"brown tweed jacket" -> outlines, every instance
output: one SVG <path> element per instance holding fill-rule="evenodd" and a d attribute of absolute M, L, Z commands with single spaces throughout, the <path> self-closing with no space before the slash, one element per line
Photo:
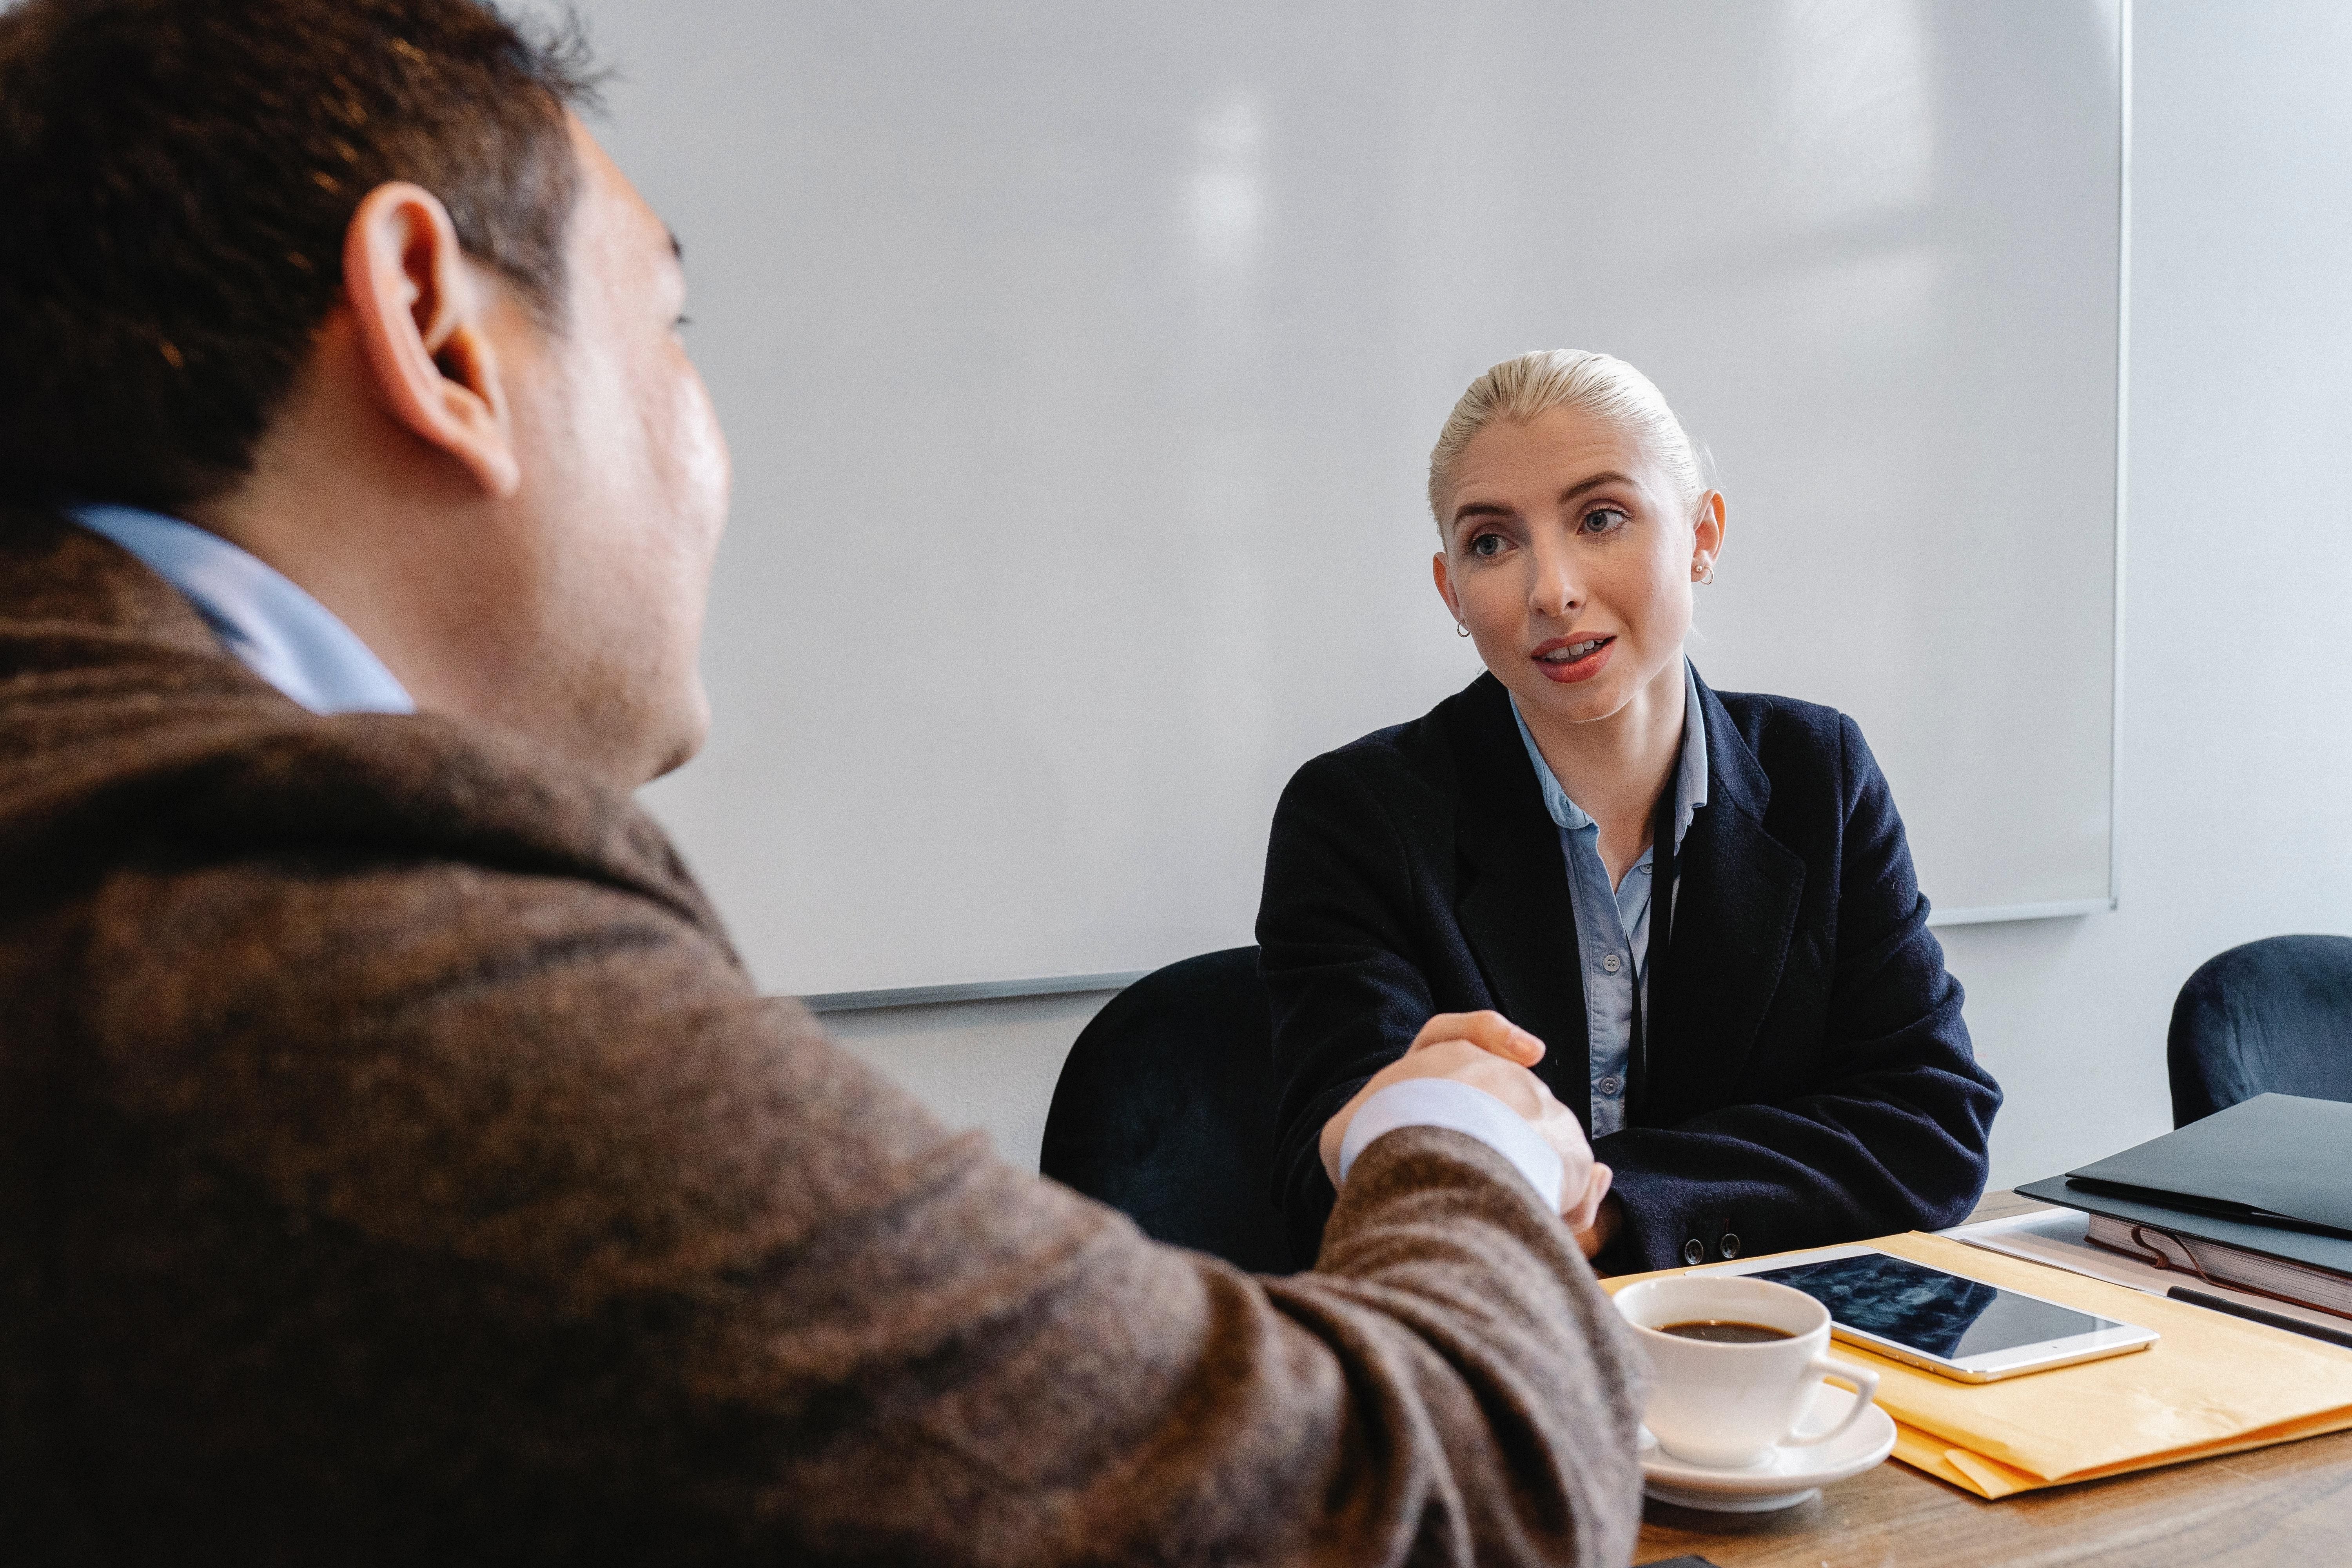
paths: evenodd
<path fill-rule="evenodd" d="M 228 659 L 179 595 L 112 545 L 47 515 L 0 511 L 0 1540 L 9 1562 L 50 1563 L 1625 1563 L 1637 1524 L 1639 1370 L 1585 1264 L 1508 1166 L 1475 1141 L 1431 1129 L 1391 1134 L 1365 1154 L 1329 1226 L 1318 1273 L 1266 1280 L 1146 1240 L 1121 1216 L 1003 1164 L 829 1043 L 797 1004 L 754 995 L 700 893 L 646 816 L 509 737 L 433 717 L 310 716 Z"/>

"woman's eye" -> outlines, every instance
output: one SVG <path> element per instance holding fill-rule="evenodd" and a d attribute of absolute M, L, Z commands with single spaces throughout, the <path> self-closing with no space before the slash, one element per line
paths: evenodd
<path fill-rule="evenodd" d="M 1629 514 L 1621 509 L 1611 506 L 1596 507 L 1583 516 L 1582 522 L 1586 531 L 1600 533 L 1613 531 L 1630 521 Z"/>
<path fill-rule="evenodd" d="M 1490 559 L 1500 553 L 1504 542 L 1499 535 L 1487 533 L 1479 536 L 1471 542 L 1469 549 L 1472 555 L 1484 559 Z"/>

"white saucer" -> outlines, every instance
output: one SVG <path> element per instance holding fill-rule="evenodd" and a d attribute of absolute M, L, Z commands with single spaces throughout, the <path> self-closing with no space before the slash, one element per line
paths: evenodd
<path fill-rule="evenodd" d="M 1762 1513 L 1791 1507 L 1817 1496 L 1820 1487 L 1853 1477 L 1880 1464 L 1891 1452 L 1896 1439 L 1895 1425 L 1884 1410 L 1874 1406 L 1838 1439 L 1813 1447 L 1778 1447 L 1761 1461 L 1742 1468 L 1726 1469 L 1690 1463 L 1665 1453 L 1645 1426 L 1638 1434 L 1647 1497 L 1697 1510 Z M 1798 1436 L 1826 1430 L 1843 1419 L 1856 1395 L 1826 1383 L 1818 1389 L 1813 1405 L 1798 1425 Z"/>

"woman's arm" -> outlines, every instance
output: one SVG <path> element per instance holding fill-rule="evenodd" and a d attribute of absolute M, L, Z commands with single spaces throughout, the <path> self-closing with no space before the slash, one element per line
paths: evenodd
<path fill-rule="evenodd" d="M 1694 1239 L 1710 1262 L 1721 1257 L 1726 1235 L 1745 1256 L 1958 1222 L 1982 1191 L 1989 1128 L 2001 1095 L 1976 1061 L 1961 1014 L 1962 988 L 1944 965 L 1888 785 L 1853 721 L 1840 715 L 1841 868 L 1827 1017 L 1811 1083 L 1774 1101 L 1726 1106 L 1670 1128 L 1635 1128 L 1596 1141 L 1595 1155 L 1613 1166 L 1623 1226 L 1599 1261 L 1618 1271 L 1678 1266 Z"/>
<path fill-rule="evenodd" d="M 1257 935 L 1273 1017 L 1274 1066 L 1281 1097 L 1277 1113 L 1276 1200 L 1284 1213 L 1297 1267 L 1311 1266 L 1335 1197 L 1318 1147 L 1324 1126 L 1372 1075 L 1404 1053 L 1430 1016 L 1439 1011 L 1421 967 L 1413 961 L 1411 928 L 1412 874 L 1404 846 L 1371 784 L 1347 757 L 1319 756 L 1301 768 L 1283 793 L 1272 826 Z"/>

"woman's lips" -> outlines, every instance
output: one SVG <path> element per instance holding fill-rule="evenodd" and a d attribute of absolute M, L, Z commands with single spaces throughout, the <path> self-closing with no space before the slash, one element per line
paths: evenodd
<path fill-rule="evenodd" d="M 1586 681 L 1600 674 L 1611 658 L 1616 640 L 1613 636 L 1587 636 L 1549 639 L 1535 649 L 1534 661 L 1547 679 L 1558 683 L 1570 684 Z"/>

